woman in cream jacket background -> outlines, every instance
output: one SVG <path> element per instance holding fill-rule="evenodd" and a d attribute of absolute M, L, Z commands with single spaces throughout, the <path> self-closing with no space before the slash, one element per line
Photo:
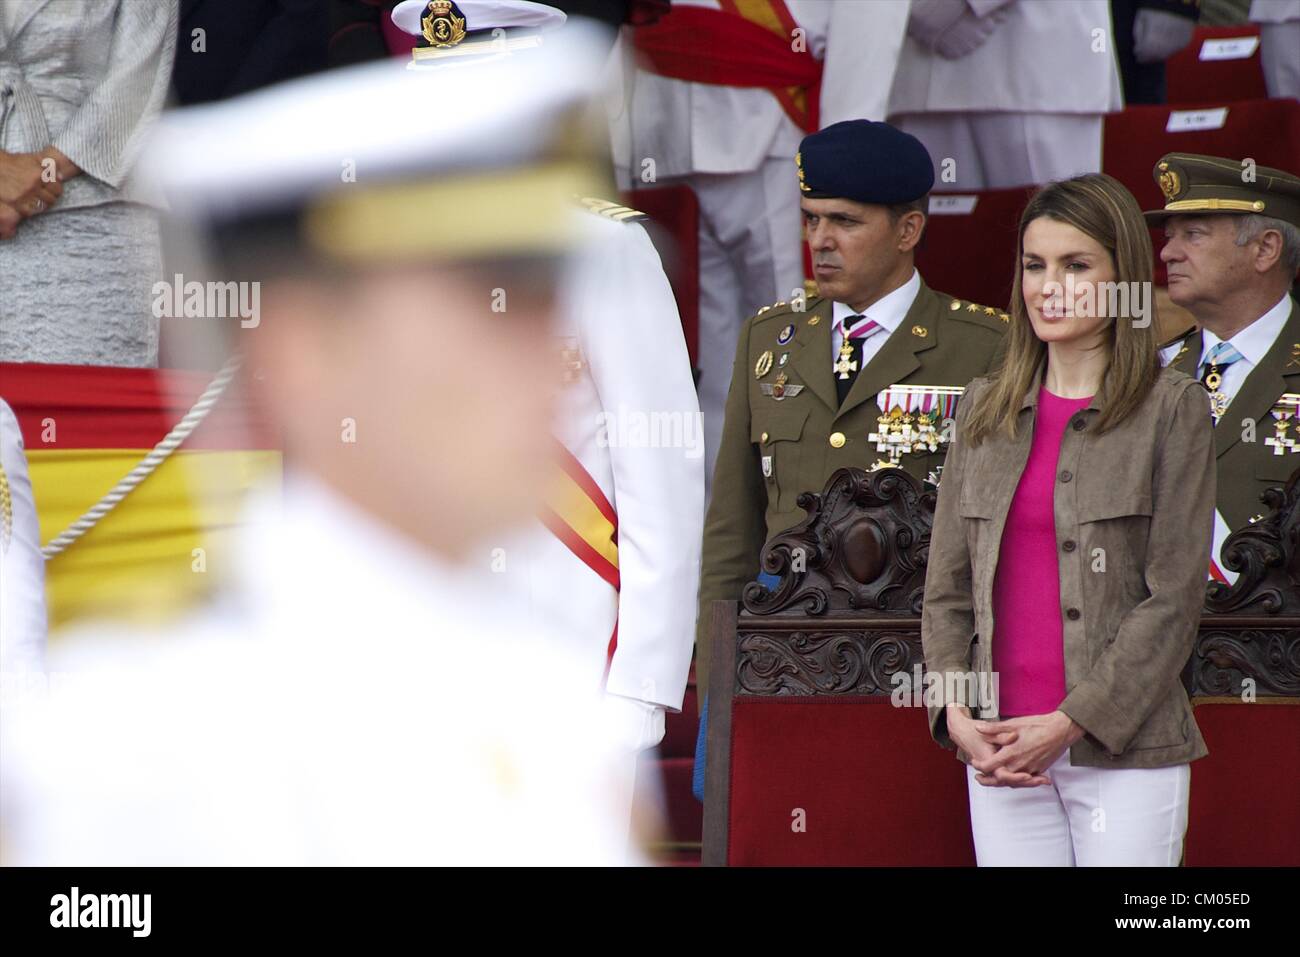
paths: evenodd
<path fill-rule="evenodd" d="M 1211 541 L 1215 486 L 1212 428 L 1207 397 L 1199 382 L 1157 364 L 1151 313 L 1108 315 L 1104 283 L 1130 283 L 1133 294 L 1151 290 L 1152 252 L 1146 225 L 1132 196 L 1113 178 L 1094 173 L 1050 185 L 1033 197 L 1022 216 L 1007 361 L 995 375 L 973 381 L 959 410 L 956 438 L 943 473 L 931 541 L 922 630 L 927 669 L 947 676 L 982 674 L 993 693 L 976 702 L 951 680 L 944 704 L 930 709 L 933 736 L 967 763 L 972 827 L 980 865 L 1178 865 L 1186 826 L 1189 762 L 1208 753 L 1179 678 L 1194 642 L 1204 592 Z"/>

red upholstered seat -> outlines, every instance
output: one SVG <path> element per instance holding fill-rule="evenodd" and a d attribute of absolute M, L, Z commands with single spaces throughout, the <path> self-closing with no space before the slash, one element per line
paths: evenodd
<path fill-rule="evenodd" d="M 698 366 L 699 273 L 699 205 L 693 190 L 683 184 L 625 191 L 621 196 L 624 204 L 647 214 L 652 221 L 649 231 L 659 253 L 676 299 L 692 367 Z"/>
<path fill-rule="evenodd" d="M 1210 755 L 1192 764 L 1189 818 L 1184 857 L 1186 866 L 1300 866 L 1300 699 L 1273 699 L 1247 705 L 1236 699 L 1202 699 L 1195 702 L 1195 717 L 1209 748 Z"/>
<path fill-rule="evenodd" d="M 1020 215 L 1035 188 L 1014 188 L 959 194 L 934 194 L 931 203 L 931 215 L 916 257 L 917 266 L 926 283 L 932 288 L 962 299 L 972 300 L 1004 311 L 1008 307 L 1017 255 L 1017 232 Z"/>
<path fill-rule="evenodd" d="M 894 708 L 887 697 L 735 697 L 732 708 L 728 858 L 729 865 L 974 865 L 974 851 L 970 828 L 964 766 L 930 738 L 924 708 Z M 800 810 L 807 830 L 794 829 Z"/>
<path fill-rule="evenodd" d="M 1153 165 L 1168 152 L 1198 153 L 1239 159 L 1252 158 L 1257 165 L 1293 169 L 1300 152 L 1300 100 L 1256 100 L 1245 102 L 1200 104 L 1195 111 L 1227 110 L 1222 122 L 1213 128 L 1169 131 L 1171 114 L 1186 114 L 1190 107 L 1134 106 L 1105 117 L 1102 170 L 1120 181 L 1133 193 L 1142 209 L 1162 209 L 1165 200 L 1152 175 Z M 1165 270 L 1156 256 L 1156 283 L 1165 286 Z M 1151 231 L 1157 252 L 1163 243 L 1162 233 Z"/>
<path fill-rule="evenodd" d="M 1268 98 L 1261 66 L 1258 25 L 1248 23 L 1239 25 L 1196 28 L 1192 42 L 1166 61 L 1166 99 L 1169 104 L 1195 104 L 1211 100 L 1227 102 Z"/>

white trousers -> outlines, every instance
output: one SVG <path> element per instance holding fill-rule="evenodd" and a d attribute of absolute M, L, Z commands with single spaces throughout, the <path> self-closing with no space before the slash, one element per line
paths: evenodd
<path fill-rule="evenodd" d="M 1300 20 L 1292 20 L 1281 23 L 1260 23 L 1261 39 L 1261 63 L 1269 98 L 1300 98 Z"/>
<path fill-rule="evenodd" d="M 937 192 L 1005 188 L 1034 185 L 1101 170 L 1103 118 L 1102 114 L 937 112 L 904 114 L 891 118 L 898 127 L 920 139 L 930 154 L 935 166 Z M 951 169 L 954 180 L 945 179 L 945 170 Z"/>
<path fill-rule="evenodd" d="M 700 209 L 699 240 L 699 398 L 704 429 L 706 490 L 711 488 L 739 333 L 745 320 L 763 306 L 782 300 L 789 301 L 803 282 L 799 196 L 793 151 L 789 157 L 769 158 L 751 172 L 728 174 L 694 174 L 683 181 L 696 192 Z"/>
<path fill-rule="evenodd" d="M 1179 866 L 1187 823 L 1190 765 L 1186 763 L 1156 769 L 1114 769 L 1070 766 L 1068 749 L 1047 771 L 1053 784 L 1031 788 L 987 787 L 975 781 L 975 771 L 967 765 L 969 804 L 978 866 L 1131 866 L 1170 867 Z"/>

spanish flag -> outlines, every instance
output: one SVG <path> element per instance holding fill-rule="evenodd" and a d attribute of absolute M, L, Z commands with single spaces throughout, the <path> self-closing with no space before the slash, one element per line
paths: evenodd
<path fill-rule="evenodd" d="M 280 452 L 242 395 L 238 375 L 223 388 L 212 390 L 214 372 L 29 364 L 0 364 L 0 393 L 14 410 L 22 432 L 47 560 L 46 575 L 51 630 L 91 615 L 161 618 L 171 615 L 205 593 L 235 560 L 232 538 L 245 492 L 255 484 L 279 480 Z M 194 429 L 151 469 L 146 457 L 184 422 Z M 83 518 L 113 492 L 126 477 L 134 475 L 139 481 L 100 517 Z M 196 411 L 194 404 L 210 392 L 206 406 Z"/>

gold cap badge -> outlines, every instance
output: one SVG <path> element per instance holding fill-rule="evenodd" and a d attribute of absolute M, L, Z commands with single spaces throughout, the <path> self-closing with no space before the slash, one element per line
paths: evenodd
<path fill-rule="evenodd" d="M 1170 169 L 1167 162 L 1160 162 L 1159 169 L 1158 184 L 1167 201 L 1173 200 L 1181 190 L 1181 182 L 1176 172 Z"/>
<path fill-rule="evenodd" d="M 451 0 L 430 0 L 425 17 L 421 21 L 423 36 L 430 45 L 436 48 L 452 47 L 460 43 L 466 37 L 465 20 Z"/>
<path fill-rule="evenodd" d="M 1197 154 L 1172 152 L 1165 155 L 1152 168 L 1153 177 L 1163 196 L 1163 209 L 1145 211 L 1144 215 L 1150 225 L 1160 226 L 1169 216 L 1191 214 L 1263 214 L 1300 226 L 1300 177 L 1283 170 L 1257 165 L 1249 158 L 1241 160 Z"/>

